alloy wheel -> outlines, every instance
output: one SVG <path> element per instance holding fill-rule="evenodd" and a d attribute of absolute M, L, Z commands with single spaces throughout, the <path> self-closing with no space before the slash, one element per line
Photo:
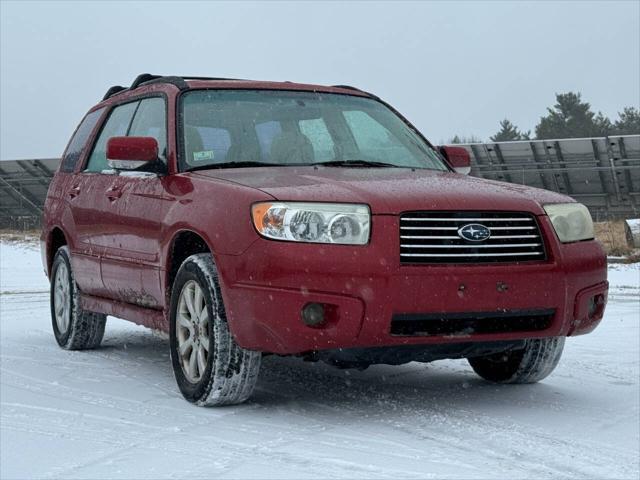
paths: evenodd
<path fill-rule="evenodd" d="M 208 312 L 204 294 L 199 284 L 192 280 L 184 284 L 179 298 L 176 319 L 177 346 L 180 364 L 185 375 L 190 382 L 197 383 L 202 377 L 206 369 L 210 350 L 210 325 Z"/>

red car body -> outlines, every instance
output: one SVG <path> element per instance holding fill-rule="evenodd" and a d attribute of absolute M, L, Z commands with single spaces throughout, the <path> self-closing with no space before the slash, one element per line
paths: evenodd
<path fill-rule="evenodd" d="M 90 111 L 104 109 L 70 172 L 59 171 L 53 178 L 46 201 L 42 238 L 43 264 L 48 274 L 58 246 L 67 244 L 84 309 L 127 319 L 149 327 L 167 331 L 171 284 L 180 260 L 204 247 L 212 253 L 217 267 L 230 330 L 240 347 L 270 353 L 291 354 L 338 349 L 481 342 L 578 335 L 592 331 L 601 320 L 607 295 L 606 258 L 597 240 L 561 244 L 541 204 L 573 202 L 567 197 L 547 191 L 444 172 L 425 170 L 316 168 L 310 166 L 235 168 L 190 172 L 179 171 L 179 88 L 169 83 L 152 83 L 104 100 Z M 544 259 L 526 262 L 414 264 L 400 262 L 400 215 L 413 211 L 498 212 L 523 212 L 534 216 L 547 252 Z M 92 145 L 111 108 L 121 103 L 151 95 L 160 95 L 167 101 L 167 173 L 162 175 L 110 175 L 82 172 Z M 250 207 L 258 201 L 290 201 L 368 204 L 371 212 L 371 236 L 367 245 L 331 245 L 274 241 L 259 236 L 251 220 Z M 459 335 L 396 335 L 390 329 L 392 319 L 423 315 L 448 317 L 475 313 L 550 311 L 551 319 L 542 329 L 513 331 L 509 328 Z M 347 88 L 264 82 L 188 80 L 188 89 L 229 89 L 314 91 L 368 97 L 367 93 Z M 325 304 L 328 320 L 319 327 L 308 326 L 300 320 L 303 307 L 310 303 Z"/>

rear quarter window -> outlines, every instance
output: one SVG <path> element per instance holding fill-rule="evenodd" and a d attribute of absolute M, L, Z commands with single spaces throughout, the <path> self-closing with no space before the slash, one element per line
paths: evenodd
<path fill-rule="evenodd" d="M 79 160 L 86 148 L 89 139 L 93 131 L 105 108 L 104 107 L 93 111 L 86 115 L 74 133 L 63 155 L 60 168 L 61 172 L 69 173 L 74 171 Z"/>

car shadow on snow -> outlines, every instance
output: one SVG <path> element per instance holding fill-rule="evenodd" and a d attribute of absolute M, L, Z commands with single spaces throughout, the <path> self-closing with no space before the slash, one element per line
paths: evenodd
<path fill-rule="evenodd" d="M 313 363 L 294 357 L 272 356 L 264 356 L 257 386 L 252 398 L 243 406 L 229 407 L 264 413 L 264 409 L 295 408 L 316 414 L 325 410 L 329 412 L 346 411 L 358 416 L 387 414 L 391 411 L 438 412 L 454 409 L 484 409 L 499 410 L 503 407 L 546 410 L 562 408 L 563 402 L 574 403 L 572 391 L 543 383 L 531 385 L 498 385 L 485 382 L 475 375 L 465 360 L 440 361 L 427 364 L 413 363 L 398 366 L 374 365 L 363 371 L 350 369 L 341 370 L 321 362 Z M 102 347 L 94 351 L 93 356 L 117 363 L 128 376 L 138 377 L 159 387 L 172 397 L 181 398 L 173 377 L 167 337 L 141 328 L 134 331 L 118 332 L 107 332 Z"/>
<path fill-rule="evenodd" d="M 384 407 L 429 411 L 456 408 L 478 408 L 484 405 L 499 409 L 501 405 L 547 408 L 551 405 L 557 406 L 565 394 L 562 390 L 542 383 L 531 385 L 499 385 L 486 382 L 475 375 L 465 360 L 441 361 L 425 364 L 416 362 L 399 366 L 383 365 L 374 365 L 363 371 L 353 370 L 342 370 L 320 363 L 309 363 L 296 358 L 266 357 L 263 362 L 257 389 L 252 400 L 264 406 L 293 402 L 344 408 L 369 413 Z"/>

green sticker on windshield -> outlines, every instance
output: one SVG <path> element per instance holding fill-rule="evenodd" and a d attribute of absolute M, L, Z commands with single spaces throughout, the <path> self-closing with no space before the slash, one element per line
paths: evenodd
<path fill-rule="evenodd" d="M 196 162 L 204 161 L 209 160 L 213 160 L 214 158 L 214 151 L 210 150 L 205 150 L 207 151 L 201 151 L 193 152 L 193 160 Z"/>

